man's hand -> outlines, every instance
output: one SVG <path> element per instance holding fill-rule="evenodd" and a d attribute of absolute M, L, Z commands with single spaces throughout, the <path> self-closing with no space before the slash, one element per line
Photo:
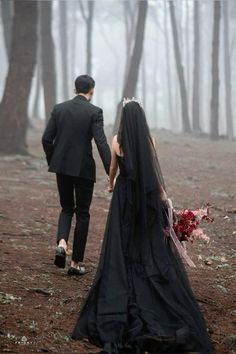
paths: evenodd
<path fill-rule="evenodd" d="M 114 188 L 114 186 L 109 184 L 108 188 L 107 186 L 107 191 L 110 193 L 112 193 Z"/>

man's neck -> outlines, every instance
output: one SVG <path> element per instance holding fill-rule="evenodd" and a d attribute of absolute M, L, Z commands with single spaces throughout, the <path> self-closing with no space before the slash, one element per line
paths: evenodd
<path fill-rule="evenodd" d="M 81 96 L 85 97 L 89 102 L 89 99 L 87 95 L 82 93 L 80 93 L 76 95 Z"/>

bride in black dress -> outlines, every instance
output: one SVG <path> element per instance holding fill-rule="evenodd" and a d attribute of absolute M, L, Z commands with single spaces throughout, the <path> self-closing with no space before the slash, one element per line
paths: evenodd
<path fill-rule="evenodd" d="M 118 135 L 114 137 L 112 144 L 112 160 L 110 170 L 110 183 L 109 188 L 112 192 L 115 177 L 118 167 L 120 172 L 115 184 L 106 226 L 100 259 L 95 279 L 81 310 L 72 335 L 73 339 L 88 338 L 91 343 L 103 348 L 102 353 L 141 353 L 145 352 L 160 353 L 212 353 L 204 321 L 191 289 L 183 264 L 172 240 L 165 231 L 168 226 L 168 219 L 166 213 L 166 207 L 167 203 L 164 184 L 153 141 L 150 134 L 143 109 L 138 102 L 132 100 L 123 107 L 121 120 Z"/>

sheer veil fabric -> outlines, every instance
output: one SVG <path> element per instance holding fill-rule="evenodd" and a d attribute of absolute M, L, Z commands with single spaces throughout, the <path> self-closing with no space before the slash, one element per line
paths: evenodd
<path fill-rule="evenodd" d="M 130 102 L 123 108 L 120 126 L 117 138 L 123 153 L 123 157 L 117 157 L 120 172 L 115 185 L 108 215 L 100 258 L 96 275 L 91 288 L 84 302 L 72 334 L 72 339 L 79 339 L 88 338 L 91 343 L 103 348 L 103 353 L 141 353 L 145 351 L 155 353 L 186 353 L 192 351 L 200 353 L 212 353 L 212 348 L 208 336 L 205 324 L 190 286 L 186 272 L 178 251 L 171 237 L 167 237 L 164 231 L 169 226 L 168 209 L 166 202 L 162 200 L 162 193 L 165 188 L 164 180 L 143 110 L 137 102 Z"/>

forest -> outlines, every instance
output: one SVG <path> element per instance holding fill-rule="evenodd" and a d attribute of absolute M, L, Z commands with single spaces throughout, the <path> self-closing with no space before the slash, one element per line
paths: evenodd
<path fill-rule="evenodd" d="M 235 109 L 232 103 L 232 98 L 235 94 L 235 27 L 236 5 L 234 0 L 220 1 L 203 0 L 195 1 L 66 1 L 22 1 L 2 0 L 1 5 L 1 80 L 0 93 L 1 97 L 0 114 L 1 138 L 0 147 L 3 152 L 24 152 L 26 145 L 27 130 L 37 120 L 48 121 L 54 103 L 73 97 L 74 80 L 81 72 L 95 76 L 97 88 L 93 103 L 105 108 L 105 124 L 114 125 L 115 131 L 119 117 L 119 103 L 123 97 L 140 97 L 147 114 L 149 125 L 153 128 L 160 128 L 197 135 L 206 135 L 215 140 L 221 137 L 232 139 L 235 135 Z"/>
<path fill-rule="evenodd" d="M 187 270 L 195 294 L 207 324 L 207 329 L 217 354 L 236 354 L 235 315 L 236 275 L 236 177 L 236 109 L 233 99 L 236 95 L 236 0 L 4 0 L 0 1 L 0 242 L 1 249 L 0 312 L 0 351 L 12 353 L 40 352 L 75 353 L 96 353 L 98 349 L 88 342 L 74 342 L 70 337 L 82 301 L 90 287 L 95 274 L 111 196 L 106 190 L 106 178 L 96 148 L 94 152 L 97 168 L 97 179 L 91 209 L 91 220 L 85 261 L 89 272 L 82 278 L 69 278 L 53 266 L 59 200 L 54 175 L 47 172 L 47 166 L 41 142 L 42 134 L 50 118 L 54 105 L 74 98 L 74 83 L 77 76 L 88 73 L 96 82 L 92 103 L 103 108 L 105 132 L 109 143 L 119 127 L 123 97 L 135 97 L 142 102 L 150 129 L 157 142 L 157 151 L 169 195 L 177 209 L 198 208 L 208 203 L 213 222 L 205 225 L 204 230 L 211 240 L 208 244 L 197 242 L 187 244 L 187 250 L 197 267 Z"/>

